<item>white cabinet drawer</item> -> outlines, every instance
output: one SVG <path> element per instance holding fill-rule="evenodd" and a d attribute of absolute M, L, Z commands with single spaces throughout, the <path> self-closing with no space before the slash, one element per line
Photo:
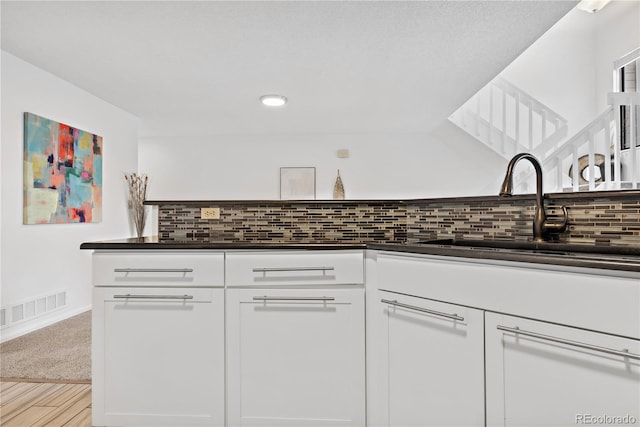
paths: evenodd
<path fill-rule="evenodd" d="M 180 286 L 201 287 L 224 286 L 224 254 L 220 252 L 207 252 L 203 251 L 193 252 L 186 251 L 174 252 L 116 252 L 98 251 L 93 254 L 93 266 L 92 273 L 94 286 L 128 286 L 171 287 Z"/>
<path fill-rule="evenodd" d="M 538 268 L 528 268 L 527 264 L 519 263 L 497 265 L 452 258 L 446 259 L 427 256 L 399 255 L 392 253 L 380 253 L 378 257 L 378 283 L 380 289 L 448 302 L 506 314 L 510 314 L 613 334 L 640 338 L 640 288 L 638 279 L 590 274 L 586 268 L 584 273 L 546 270 Z"/>
<path fill-rule="evenodd" d="M 364 284 L 364 250 L 341 250 L 339 251 L 292 251 L 256 252 L 252 251 L 230 252 L 226 253 L 226 282 L 228 286 L 291 286 L 360 284 Z"/>

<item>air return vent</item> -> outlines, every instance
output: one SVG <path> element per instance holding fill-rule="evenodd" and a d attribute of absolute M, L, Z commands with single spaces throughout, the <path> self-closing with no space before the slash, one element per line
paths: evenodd
<path fill-rule="evenodd" d="M 59 291 L 46 295 L 40 296 L 6 307 L 0 308 L 0 327 L 5 327 L 15 323 L 30 320 L 51 312 L 60 308 L 66 305 L 66 291 Z"/>

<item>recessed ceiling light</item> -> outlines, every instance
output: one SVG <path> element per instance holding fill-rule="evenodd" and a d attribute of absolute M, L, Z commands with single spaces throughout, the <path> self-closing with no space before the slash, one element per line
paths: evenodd
<path fill-rule="evenodd" d="M 581 10 L 591 13 L 596 13 L 607 5 L 611 0 L 583 0 L 575 7 Z"/>
<path fill-rule="evenodd" d="M 266 106 L 273 107 L 277 107 L 285 105 L 287 103 L 287 99 L 285 96 L 279 95 L 264 95 L 260 97 L 260 99 L 261 103 Z"/>

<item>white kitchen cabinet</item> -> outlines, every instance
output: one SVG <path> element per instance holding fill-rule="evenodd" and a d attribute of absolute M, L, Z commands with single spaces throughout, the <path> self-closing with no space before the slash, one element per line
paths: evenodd
<path fill-rule="evenodd" d="M 467 427 L 478 426 L 559 427 L 608 421 L 610 426 L 640 423 L 640 362 L 631 356 L 599 351 L 607 348 L 640 354 L 640 290 L 637 273 L 597 271 L 585 268 L 568 270 L 537 265 L 370 251 L 354 250 L 231 250 L 226 252 L 204 251 L 97 251 L 93 257 L 94 310 L 93 317 L 93 426 L 270 426 Z M 365 374 L 365 262 L 367 319 L 366 336 L 367 365 Z"/>
<path fill-rule="evenodd" d="M 232 287 L 242 286 L 261 287 L 294 287 L 307 286 L 324 287 L 336 285 L 364 285 L 364 251 L 356 249 L 343 249 L 341 250 L 288 250 L 273 251 L 257 250 L 245 250 L 226 253 L 226 285 Z"/>
<path fill-rule="evenodd" d="M 486 425 L 490 427 L 565 427 L 590 424 L 613 425 L 637 425 L 640 421 L 640 361 L 623 351 L 640 354 L 640 285 L 638 273 L 558 266 L 386 252 L 371 252 L 367 257 L 367 320 L 368 426 L 409 426 L 434 427 L 482 425 L 482 419 L 463 419 L 469 412 L 476 413 L 480 405 L 486 405 Z M 427 327 L 426 315 L 418 320 L 419 311 L 379 302 L 383 299 L 459 315 L 469 321 L 464 340 L 445 335 L 445 324 Z M 477 393 L 479 376 L 484 376 L 485 393 Z M 476 326 L 483 324 L 473 313 L 484 313 L 484 331 Z M 429 384 L 446 393 L 429 395 Z M 413 338 L 419 334 L 430 336 L 423 344 Z M 437 367 L 421 366 L 433 356 Z M 415 408 L 424 409 L 424 418 L 418 420 Z M 406 387 L 405 395 L 399 394 L 397 383 Z M 420 376 L 432 375 L 432 381 L 419 381 Z M 618 350 L 621 354 L 602 352 L 603 348 Z M 442 415 L 441 420 L 427 417 Z"/>
<path fill-rule="evenodd" d="M 640 340 L 626 338 L 548 323 L 493 313 L 486 313 L 487 426 L 520 427 L 565 427 L 590 424 L 609 425 L 637 425 L 640 421 Z M 635 357 L 625 356 L 625 351 L 634 353 Z"/>
<path fill-rule="evenodd" d="M 178 254 L 171 264 L 163 263 L 149 255 L 147 262 L 131 264 L 128 255 L 100 254 L 94 260 L 94 267 L 110 276 L 97 276 L 97 283 L 113 282 L 111 286 L 98 286 L 93 289 L 92 412 L 94 426 L 225 426 L 224 390 L 224 290 L 219 277 L 210 274 L 212 266 L 201 269 L 197 267 L 201 257 L 191 262 L 186 254 Z M 215 270 L 223 271 L 223 254 L 210 254 L 208 260 Z M 179 285 L 194 280 L 203 285 L 207 283 L 210 288 Z M 136 280 L 141 286 L 118 286 L 122 282 L 129 283 Z"/>
<path fill-rule="evenodd" d="M 380 370 L 385 373 L 378 392 L 381 417 L 376 424 L 392 427 L 463 426 L 484 426 L 484 332 L 482 311 L 445 303 L 388 292 L 379 292 L 378 305 L 378 316 L 382 317 L 380 323 Z"/>
<path fill-rule="evenodd" d="M 227 289 L 227 378 L 228 426 L 365 426 L 365 365 L 364 288 L 345 287 L 320 289 Z"/>

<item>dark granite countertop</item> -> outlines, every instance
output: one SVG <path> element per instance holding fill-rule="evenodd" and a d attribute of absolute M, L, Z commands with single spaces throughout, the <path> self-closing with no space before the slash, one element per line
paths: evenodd
<path fill-rule="evenodd" d="M 430 203 L 434 202 L 441 203 L 478 202 L 496 201 L 500 202 L 518 200 L 535 200 L 536 194 L 517 194 L 507 198 L 503 197 L 497 195 L 473 196 L 467 196 L 432 198 L 390 199 L 352 199 L 342 200 L 324 199 L 302 200 L 146 200 L 143 204 L 160 206 L 167 205 L 210 206 L 213 204 L 222 206 L 239 204 L 244 205 L 269 205 L 310 204 L 325 204 L 329 205 L 338 204 L 382 204 L 397 203 L 401 204 L 422 203 Z M 640 195 L 640 190 L 614 190 L 610 191 L 568 192 L 564 193 L 545 193 L 543 198 L 551 200 L 578 199 L 597 199 L 601 198 L 612 199 L 637 199 Z"/>
<path fill-rule="evenodd" d="M 365 249 L 368 245 L 360 243 L 284 243 L 266 241 L 264 242 L 230 242 L 226 241 L 214 242 L 196 242 L 192 241 L 184 242 L 160 242 L 156 236 L 151 237 L 119 239 L 106 241 L 86 242 L 81 244 L 80 249 L 107 250 L 200 250 L 207 249 L 212 250 L 219 249 L 223 250 L 240 249 L 288 249 L 311 250 L 354 249 Z"/>
<path fill-rule="evenodd" d="M 462 246 L 445 244 L 439 245 L 407 244 L 374 244 L 367 244 L 367 249 L 430 255 L 458 257 L 472 259 L 498 260 L 538 264 L 612 270 L 636 272 L 640 273 L 640 255 L 622 255 L 609 253 L 605 254 L 594 252 L 582 252 L 533 250 Z"/>
<path fill-rule="evenodd" d="M 367 249 L 397 252 L 476 259 L 496 260 L 562 266 L 602 269 L 635 272 L 640 272 L 640 255 L 631 250 L 624 254 L 602 253 L 590 251 L 582 252 L 517 249 L 509 248 L 475 247 L 449 244 L 387 243 L 299 243 L 267 242 L 159 242 L 157 237 L 146 237 L 142 239 L 133 238 L 83 243 L 79 249 L 108 250 L 208 250 L 262 249 L 330 250 L 343 249 Z"/>

